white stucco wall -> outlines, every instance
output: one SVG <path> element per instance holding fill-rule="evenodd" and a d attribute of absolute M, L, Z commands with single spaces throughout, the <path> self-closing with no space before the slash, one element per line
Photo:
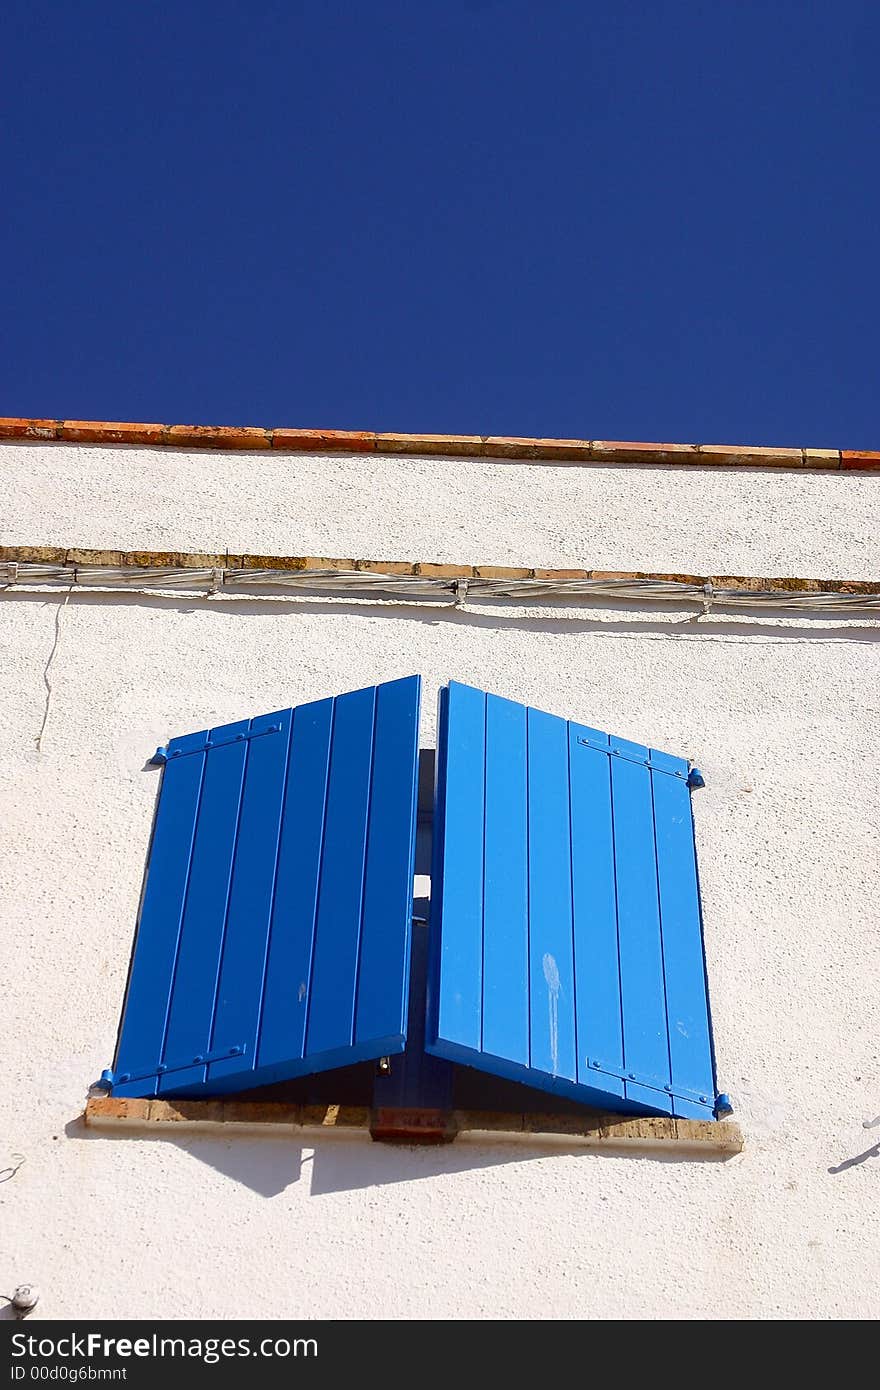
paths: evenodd
<path fill-rule="evenodd" d="M 487 459 L 279 454 L 18 443 L 0 447 L 0 544 L 32 543 L 101 548 L 178 550 L 554 566 L 838 578 L 875 578 L 880 496 L 875 476 L 805 471 L 555 466 Z"/>
<path fill-rule="evenodd" d="M 5 982 L 0 1168 L 25 1160 L 0 1190 L 0 1293 L 29 1280 L 44 1290 L 37 1316 L 608 1317 L 869 1317 L 879 1313 L 878 1161 L 857 1160 L 880 1140 L 880 1054 L 880 747 L 880 621 L 798 616 L 772 622 L 658 609 L 448 609 L 325 601 L 94 595 L 14 592 L 0 595 L 0 976 Z M 87 1134 L 80 1121 L 86 1086 L 111 1059 L 157 782 L 143 761 L 166 736 L 416 671 L 426 678 L 422 741 L 430 745 L 438 684 L 453 676 L 699 760 L 709 785 L 694 798 L 720 1084 L 733 1095 L 747 1148 L 732 1160 L 607 1155 L 566 1146 L 460 1140 L 446 1149 L 391 1148 L 358 1138 L 137 1138 Z M 0 450 L 0 469 L 16 502 L 2 513 L 4 542 L 246 548 L 515 561 L 877 575 L 876 481 L 774 474 L 531 469 L 499 464 L 510 507 L 493 502 L 491 464 L 472 463 L 466 498 L 450 482 L 468 470 L 447 461 L 316 461 L 10 445 Z M 52 703 L 41 754 L 35 751 L 57 618 Z M 571 507 L 589 494 L 597 507 L 576 516 Z M 351 489 L 370 475 L 376 496 Z M 485 482 L 478 508 L 469 484 Z"/>

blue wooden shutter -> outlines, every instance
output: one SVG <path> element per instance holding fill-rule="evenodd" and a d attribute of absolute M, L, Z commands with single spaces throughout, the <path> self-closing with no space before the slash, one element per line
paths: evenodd
<path fill-rule="evenodd" d="M 118 1096 L 169 1096 L 221 1094 L 401 1051 L 405 1046 L 413 882 L 420 678 L 411 677 L 174 740 L 168 746 L 114 1070 L 113 1093 Z"/>
<path fill-rule="evenodd" d="M 441 691 L 432 890 L 432 945 L 427 1048 L 438 1055 L 602 1108 L 710 1119 L 716 1097 L 687 762 L 460 684 Z"/>

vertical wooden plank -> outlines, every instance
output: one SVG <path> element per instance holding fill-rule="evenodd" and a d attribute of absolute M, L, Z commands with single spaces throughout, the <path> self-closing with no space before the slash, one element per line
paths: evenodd
<path fill-rule="evenodd" d="M 206 753 L 200 813 L 196 830 L 165 1043 L 163 1062 L 176 1069 L 159 1080 L 158 1095 L 204 1081 L 206 1069 L 201 1063 L 179 1070 L 180 1063 L 204 1054 L 209 1050 L 217 981 L 225 929 L 248 744 L 243 736 L 241 741 L 226 742 Z M 210 731 L 212 740 L 233 739 L 248 732 L 247 720 Z"/>
<path fill-rule="evenodd" d="M 361 932 L 354 1042 L 406 1032 L 415 845 L 420 690 L 419 676 L 378 685 Z"/>
<path fill-rule="evenodd" d="M 211 1050 L 244 1046 L 244 1055 L 211 1062 L 208 1074 L 209 1084 L 230 1076 L 240 1076 L 243 1087 L 256 1065 L 256 1046 L 276 870 L 292 717 L 291 709 L 252 720 L 248 757 L 239 823 L 238 837 L 217 995 Z"/>
<path fill-rule="evenodd" d="M 486 705 L 485 842 L 482 1008 L 482 1051 L 527 1066 L 529 1062 L 529 1002 L 528 843 L 526 751 L 526 707 L 489 694 Z"/>
<path fill-rule="evenodd" d="M 477 1050 L 481 1048 L 481 1014 L 483 934 L 483 861 L 486 697 L 482 691 L 450 681 L 446 698 L 447 750 L 442 835 L 442 922 L 435 919 L 432 905 L 432 931 L 439 932 L 439 992 L 437 1026 L 439 1036 L 449 1042 Z M 435 865 L 434 876 L 439 877 L 441 870 Z"/>
<path fill-rule="evenodd" d="M 604 742 L 607 751 L 609 737 L 594 729 L 571 723 L 569 729 L 571 800 L 572 879 L 578 1052 L 576 1073 L 581 1084 L 599 1086 L 620 1097 L 624 1095 L 623 1082 L 605 1073 L 624 1070 L 614 851 L 610 753 L 594 746 Z"/>
<path fill-rule="evenodd" d="M 649 1100 L 665 1110 L 662 1087 L 670 1082 L 664 982 L 650 772 L 646 766 L 612 756 L 611 761 L 615 856 L 625 1068 L 639 1080 L 662 1089 Z M 631 750 L 639 747 L 618 741 L 617 745 Z M 644 1100 L 643 1094 L 633 1091 L 633 1099 Z M 647 759 L 647 749 L 639 750 Z"/>
<path fill-rule="evenodd" d="M 323 848 L 305 1052 L 312 1056 L 352 1045 L 371 776 L 376 691 L 373 687 L 337 697 L 335 708 Z"/>
<path fill-rule="evenodd" d="M 303 705 L 294 710 L 283 815 L 259 1034 L 258 1065 L 265 1068 L 304 1057 L 307 1014 L 325 813 L 334 700 L 328 699 Z"/>
<path fill-rule="evenodd" d="M 203 754 L 192 753 L 166 763 L 163 773 L 130 970 L 126 997 L 114 1066 L 117 1075 L 133 1075 L 154 1070 L 161 1060 L 198 811 L 205 759 Z M 150 1083 L 115 1083 L 114 1096 L 156 1095 L 156 1078 Z M 192 735 L 192 747 L 204 742 L 204 734 Z"/>
<path fill-rule="evenodd" d="M 714 1104 L 714 1082 L 708 1005 L 690 795 L 686 782 L 663 772 L 655 772 L 652 777 L 660 907 L 673 1090 L 690 1093 L 694 1101 Z"/>
<path fill-rule="evenodd" d="M 563 719 L 529 708 L 527 715 L 529 873 L 530 1029 L 531 1067 L 555 1077 L 576 1080 L 575 992 L 572 917 L 570 815 L 567 724 Z"/>

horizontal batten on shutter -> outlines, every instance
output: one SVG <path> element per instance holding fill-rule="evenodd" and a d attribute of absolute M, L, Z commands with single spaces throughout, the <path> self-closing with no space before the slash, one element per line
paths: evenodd
<path fill-rule="evenodd" d="M 577 735 L 577 745 L 594 748 L 613 758 L 620 758 L 646 767 L 654 772 L 660 772 L 687 781 L 689 774 L 689 766 L 685 760 L 658 753 L 656 750 L 644 750 L 644 754 L 631 752 L 620 747 L 608 746 L 607 741 L 602 745 L 600 734 L 587 736 Z"/>
<path fill-rule="evenodd" d="M 651 1084 L 640 1076 L 639 1081 L 640 1088 L 655 1091 L 662 1092 L 661 1099 L 665 1102 L 666 1097 L 684 1100 L 705 1105 L 711 1103 L 708 1095 L 695 1090 L 677 1088 L 671 1083 Z M 600 1059 L 584 1058 L 586 1067 L 600 1077 L 613 1077 L 625 1083 L 630 1074 L 622 1068 L 608 1067 Z"/>
<path fill-rule="evenodd" d="M 276 721 L 263 727 L 254 728 L 225 737 L 213 737 L 201 743 L 176 746 L 182 744 L 183 740 L 175 740 L 163 749 L 157 749 L 153 761 L 158 763 L 196 753 L 204 753 L 231 743 L 243 742 L 267 735 L 281 732 L 283 727 L 282 716 L 267 716 Z"/>
<path fill-rule="evenodd" d="M 414 855 L 420 680 L 413 677 L 172 741 L 164 772 L 115 1069 L 115 1095 L 219 1095 L 402 1050 L 405 1042 Z"/>
<path fill-rule="evenodd" d="M 441 698 L 433 878 L 432 965 L 427 1047 L 435 1054 L 593 1105 L 627 1111 L 708 1117 L 716 1099 L 686 760 L 452 682 Z"/>
<path fill-rule="evenodd" d="M 118 1074 L 107 1073 L 105 1078 L 114 1083 L 123 1083 L 136 1082 L 170 1073 L 175 1073 L 190 1069 L 195 1064 L 206 1064 L 216 1061 L 232 1058 L 241 1059 L 247 1052 L 246 1044 L 240 1044 L 229 1048 L 213 1049 L 202 1055 L 172 1062 L 160 1064 L 150 1071 L 134 1074 L 123 1072 Z M 241 1061 L 237 1064 L 240 1070 Z"/>

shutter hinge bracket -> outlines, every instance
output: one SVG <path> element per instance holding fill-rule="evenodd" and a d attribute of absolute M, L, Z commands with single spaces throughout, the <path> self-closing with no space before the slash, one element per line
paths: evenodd
<path fill-rule="evenodd" d="M 690 786 L 689 774 L 657 764 L 650 757 L 644 758 L 611 746 L 597 742 L 591 738 L 577 735 L 577 743 L 611 757 L 623 760 L 637 765 L 646 767 L 651 772 L 658 772 L 686 781 Z"/>
<path fill-rule="evenodd" d="M 109 1089 L 118 1084 L 123 1084 L 160 1077 L 168 1073 L 180 1071 L 222 1060 L 244 1057 L 247 1049 L 245 1044 L 219 1049 L 198 1054 L 184 1061 L 178 1061 L 169 1064 L 161 1063 L 149 1070 L 134 1073 L 126 1072 L 117 1072 L 106 1068 L 102 1073 L 99 1085 L 103 1089 Z"/>
<path fill-rule="evenodd" d="M 176 748 L 169 752 L 167 746 L 159 746 L 149 761 L 148 766 L 162 766 L 170 760 L 193 754 L 202 753 L 231 744 L 245 742 L 260 737 L 280 732 L 283 726 L 279 723 L 262 728 L 236 734 L 224 739 L 208 740 L 204 743 L 194 747 Z"/>
<path fill-rule="evenodd" d="M 704 777 L 700 770 L 696 766 L 692 766 L 688 774 L 687 780 L 687 784 L 690 789 L 697 789 L 704 788 L 706 784 Z"/>
<path fill-rule="evenodd" d="M 631 1071 L 611 1067 L 594 1058 L 586 1058 L 587 1066 L 592 1070 L 598 1071 L 600 1075 L 612 1076 L 625 1083 L 630 1082 L 646 1089 L 656 1091 L 671 1098 L 702 1105 L 711 1111 L 708 1091 L 704 1093 L 675 1088 L 670 1084 L 661 1082 L 657 1077 L 645 1077 Z"/>

